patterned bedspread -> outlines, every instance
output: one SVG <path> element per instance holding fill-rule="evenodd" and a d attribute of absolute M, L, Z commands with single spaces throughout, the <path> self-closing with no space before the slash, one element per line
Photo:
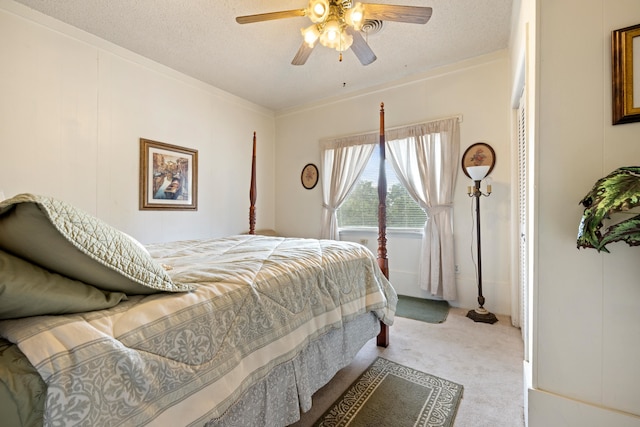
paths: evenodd
<path fill-rule="evenodd" d="M 158 294 L 132 297 L 111 309 L 72 315 L 34 317 L 0 322 L 0 335 L 17 344 L 41 375 L 48 387 L 45 411 L 45 425 L 187 425 L 200 425 L 223 414 L 239 396 L 276 366 L 295 357 L 309 341 L 367 311 L 373 311 L 385 323 L 392 324 L 397 298 L 395 292 L 381 273 L 372 254 L 362 246 L 347 242 L 242 235 L 219 239 L 185 241 L 147 246 L 151 255 L 165 265 L 174 281 L 196 285 L 196 291 L 180 294 Z"/>

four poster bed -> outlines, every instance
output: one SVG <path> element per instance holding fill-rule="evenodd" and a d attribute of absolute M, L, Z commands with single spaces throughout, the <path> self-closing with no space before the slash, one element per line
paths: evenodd
<path fill-rule="evenodd" d="M 329 381 L 337 371 L 347 365 L 366 342 L 377 336 L 379 345 L 388 345 L 388 326 L 392 325 L 397 297 L 387 278 L 384 195 L 381 191 L 378 260 L 362 245 L 339 241 L 259 236 L 255 234 L 255 137 L 254 133 L 249 234 L 215 239 L 192 240 L 142 246 L 131 237 L 64 202 L 47 197 L 25 194 L 0 202 L 0 411 L 4 425 L 38 426 L 43 425 L 203 425 L 210 426 L 287 425 L 299 420 L 300 412 L 310 410 L 312 394 Z M 381 147 L 384 151 L 384 111 L 381 107 Z M 386 184 L 381 166 L 381 186 Z"/>

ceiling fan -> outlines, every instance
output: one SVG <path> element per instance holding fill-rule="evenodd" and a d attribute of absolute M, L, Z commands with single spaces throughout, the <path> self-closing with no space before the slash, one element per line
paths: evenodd
<path fill-rule="evenodd" d="M 377 59 L 375 55 L 363 37 L 361 31 L 366 21 L 374 20 L 424 24 L 429 20 L 432 14 L 432 8 L 428 7 L 376 4 L 355 2 L 350 0 L 309 0 L 307 8 L 241 16 L 236 18 L 237 23 L 244 24 L 287 18 L 307 16 L 311 21 L 312 25 L 301 30 L 304 40 L 292 61 L 293 65 L 304 65 L 318 40 L 324 46 L 336 49 L 340 54 L 340 62 L 342 59 L 342 52 L 350 48 L 363 65 L 369 65 Z"/>

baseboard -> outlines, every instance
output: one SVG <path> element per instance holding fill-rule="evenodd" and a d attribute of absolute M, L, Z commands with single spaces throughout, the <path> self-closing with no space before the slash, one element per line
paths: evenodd
<path fill-rule="evenodd" d="M 562 396 L 538 390 L 529 389 L 527 402 L 528 408 L 528 427 L 573 427 L 577 426 L 584 427 L 600 427 L 604 426 L 627 427 L 640 427 L 640 416 L 621 412 L 608 408 L 592 405 Z"/>
<path fill-rule="evenodd" d="M 524 391 L 523 389 L 524 403 L 523 405 L 524 409 L 524 417 L 525 427 L 529 427 L 528 415 L 529 411 L 528 405 L 528 391 L 532 386 L 532 366 L 530 362 L 524 359 L 523 364 L 523 385 Z"/>

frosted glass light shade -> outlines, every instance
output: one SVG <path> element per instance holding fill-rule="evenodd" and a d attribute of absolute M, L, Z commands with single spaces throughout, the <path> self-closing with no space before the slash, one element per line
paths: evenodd
<path fill-rule="evenodd" d="M 345 22 L 349 25 L 353 27 L 356 31 L 360 31 L 362 29 L 364 22 L 364 7 L 362 3 L 356 2 L 352 7 L 345 12 Z"/>
<path fill-rule="evenodd" d="M 488 166 L 470 166 L 466 168 L 467 173 L 468 173 L 472 180 L 477 181 L 479 181 L 483 179 L 487 174 L 489 170 L 490 166 L 486 165 Z"/>
<path fill-rule="evenodd" d="M 340 26 L 338 21 L 333 19 L 327 22 L 321 35 L 320 36 L 320 42 L 323 46 L 334 49 L 339 48 L 341 39 L 340 41 L 341 33 Z"/>
<path fill-rule="evenodd" d="M 329 13 L 329 0 L 310 0 L 307 9 L 306 14 L 312 22 L 317 23 L 323 22 L 327 17 Z"/>
<path fill-rule="evenodd" d="M 351 46 L 353 42 L 353 37 L 345 32 L 343 31 L 340 35 L 340 42 L 338 46 L 335 49 L 340 52 L 348 50 Z"/>
<path fill-rule="evenodd" d="M 320 33 L 317 27 L 317 25 L 311 25 L 310 27 L 301 30 L 305 43 L 311 48 L 313 48 L 316 41 L 320 35 Z"/>

